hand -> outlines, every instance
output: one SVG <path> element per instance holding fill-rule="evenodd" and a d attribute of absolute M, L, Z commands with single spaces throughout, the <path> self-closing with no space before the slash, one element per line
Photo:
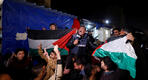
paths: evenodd
<path fill-rule="evenodd" d="M 38 49 L 42 49 L 42 45 L 41 43 L 38 47 Z"/>
<path fill-rule="evenodd" d="M 58 46 L 59 45 L 55 45 L 54 48 L 55 53 L 58 54 L 59 53 Z"/>
<path fill-rule="evenodd" d="M 43 54 L 48 58 L 49 58 L 48 51 L 47 53 L 46 48 L 44 48 L 44 53 Z"/>
<path fill-rule="evenodd" d="M 56 53 L 57 57 L 57 59 L 61 59 L 59 50 L 58 49 L 58 45 L 55 45 L 54 48 L 54 52 Z"/>
<path fill-rule="evenodd" d="M 58 51 L 58 45 L 56 45 L 55 44 L 54 49 L 55 52 Z"/>
<path fill-rule="evenodd" d="M 10 58 L 11 59 L 14 57 L 16 57 L 16 54 L 14 53 L 13 52 Z"/>
<path fill-rule="evenodd" d="M 128 33 L 126 36 L 128 41 L 129 40 L 134 41 L 134 35 L 133 37 L 132 33 Z"/>
<path fill-rule="evenodd" d="M 66 69 L 66 68 L 65 66 L 63 73 L 64 74 L 68 74 L 70 71 L 70 69 Z"/>
<path fill-rule="evenodd" d="M 79 40 L 77 39 L 75 40 L 74 40 L 73 44 L 76 45 L 77 45 Z"/>

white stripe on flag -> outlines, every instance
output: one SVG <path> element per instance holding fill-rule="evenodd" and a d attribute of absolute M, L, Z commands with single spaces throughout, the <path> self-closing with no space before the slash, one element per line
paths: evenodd
<path fill-rule="evenodd" d="M 135 51 L 131 44 L 130 43 L 126 43 L 127 40 L 126 35 L 125 37 L 112 41 L 103 45 L 101 48 L 102 49 L 106 51 L 113 52 L 122 52 L 127 53 L 127 55 L 133 58 L 137 59 L 137 57 L 135 53 Z"/>
<path fill-rule="evenodd" d="M 53 39 L 45 40 L 38 40 L 28 39 L 29 44 L 29 48 L 36 49 L 37 49 L 37 47 L 41 44 L 42 44 L 42 48 L 47 48 L 47 49 L 55 47 L 51 44 L 58 40 L 58 39 L 51 40 Z"/>

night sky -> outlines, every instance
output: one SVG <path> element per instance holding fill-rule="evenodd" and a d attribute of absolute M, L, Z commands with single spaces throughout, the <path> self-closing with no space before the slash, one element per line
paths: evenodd
<path fill-rule="evenodd" d="M 148 10 L 146 2 L 142 2 L 142 0 L 138 1 L 126 0 L 117 0 L 119 1 L 113 0 L 102 0 L 104 1 L 98 0 L 52 0 L 51 8 L 56 9 L 60 11 L 61 11 L 74 15 L 79 17 L 77 18 L 83 18 L 94 21 L 101 22 L 105 19 L 109 19 L 110 20 L 112 25 L 119 26 L 129 26 L 135 27 L 141 29 L 146 31 L 144 32 L 148 32 L 148 14 L 147 10 Z"/>

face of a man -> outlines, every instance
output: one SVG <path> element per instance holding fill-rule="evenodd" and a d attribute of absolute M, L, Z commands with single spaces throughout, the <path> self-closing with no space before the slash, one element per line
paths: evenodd
<path fill-rule="evenodd" d="M 80 29 L 78 31 L 79 35 L 83 36 L 85 33 L 86 32 L 85 27 L 80 27 Z"/>
<path fill-rule="evenodd" d="M 24 51 L 19 51 L 16 56 L 18 60 L 23 60 L 23 59 L 25 55 Z"/>
<path fill-rule="evenodd" d="M 112 35 L 116 36 L 119 36 L 119 31 L 117 30 L 112 31 L 115 33 Z"/>
<path fill-rule="evenodd" d="M 74 63 L 74 69 L 79 70 L 81 69 L 81 65 L 79 65 L 76 63 Z"/>
<path fill-rule="evenodd" d="M 50 28 L 50 30 L 56 30 L 56 26 L 55 25 L 51 25 Z"/>

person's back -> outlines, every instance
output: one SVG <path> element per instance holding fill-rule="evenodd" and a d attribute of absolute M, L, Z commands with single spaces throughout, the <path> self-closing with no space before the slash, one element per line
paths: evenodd
<path fill-rule="evenodd" d="M 117 69 L 117 70 L 110 72 L 106 73 L 108 72 L 103 72 L 100 80 L 133 80 L 128 71 L 126 70 Z"/>
<path fill-rule="evenodd" d="M 129 71 L 121 69 L 118 68 L 116 71 L 116 75 L 117 75 L 119 79 L 117 80 L 133 80 L 131 76 L 130 75 Z"/>

